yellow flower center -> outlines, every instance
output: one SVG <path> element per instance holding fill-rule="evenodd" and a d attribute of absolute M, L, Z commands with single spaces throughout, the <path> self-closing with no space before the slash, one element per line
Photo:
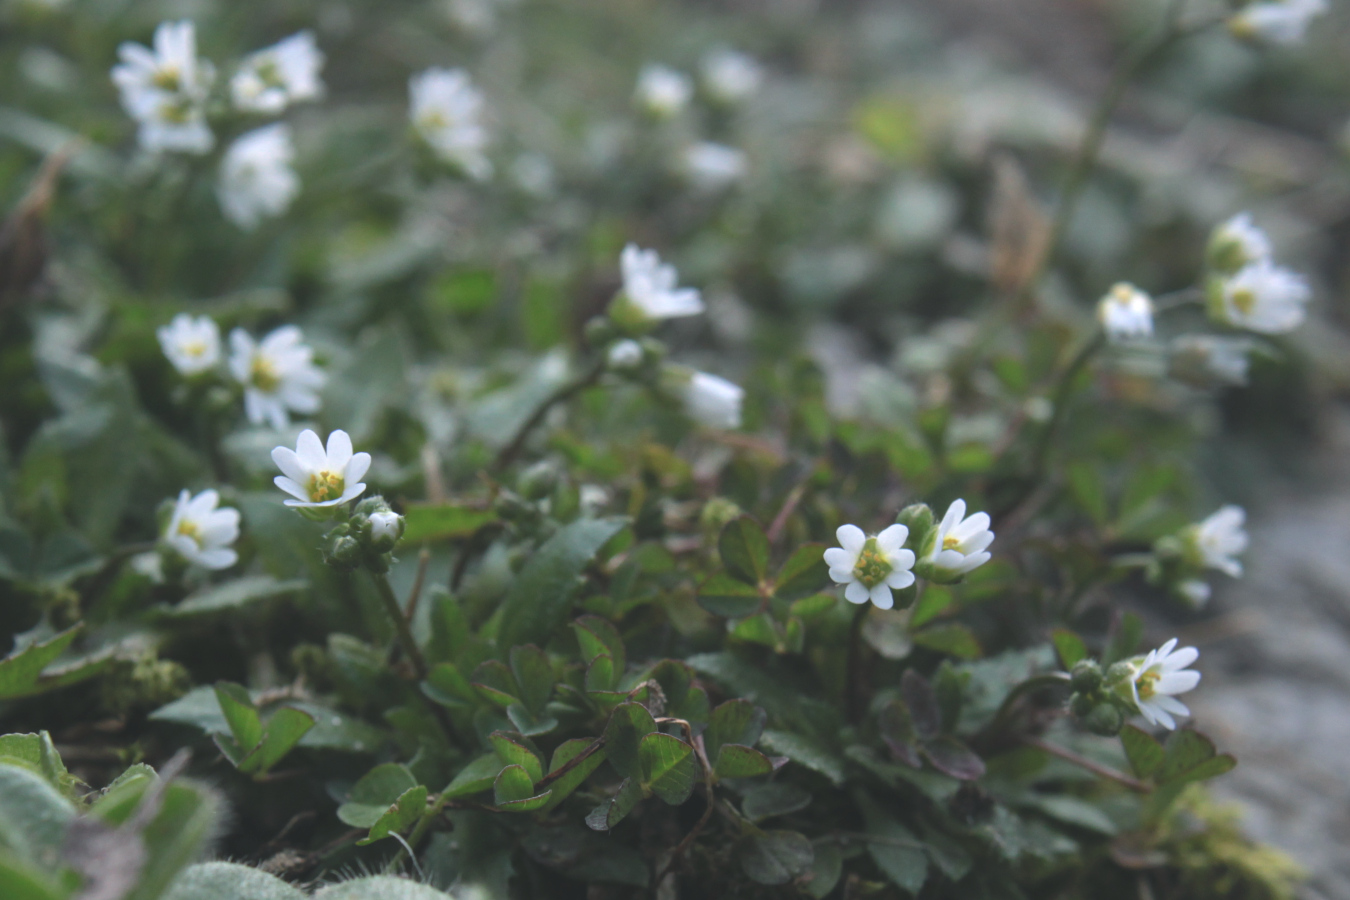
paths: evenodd
<path fill-rule="evenodd" d="M 449 121 L 443 113 L 438 110 L 434 110 L 423 113 L 419 118 L 419 124 L 422 129 L 432 131 L 444 129 L 450 125 Z"/>
<path fill-rule="evenodd" d="M 1138 695 L 1141 700 L 1146 700 L 1152 698 L 1156 693 L 1156 683 L 1161 679 L 1161 673 L 1155 670 L 1149 670 L 1139 675 L 1136 679 L 1136 684 Z"/>
<path fill-rule="evenodd" d="M 177 529 L 177 533 L 181 536 L 187 537 L 199 546 L 201 546 L 200 527 L 194 522 L 184 520 L 180 523 Z"/>
<path fill-rule="evenodd" d="M 879 584 L 893 571 L 893 567 L 885 554 L 881 552 L 877 546 L 875 537 L 868 539 L 856 562 L 853 573 L 860 583 L 869 589 Z"/>
<path fill-rule="evenodd" d="M 160 108 L 160 116 L 166 122 L 179 125 L 186 124 L 190 121 L 192 110 L 191 103 L 185 100 L 164 102 Z"/>
<path fill-rule="evenodd" d="M 1246 289 L 1240 289 L 1234 291 L 1231 296 L 1231 300 L 1234 306 L 1245 315 L 1250 315 L 1255 307 L 1257 301 L 1257 297 L 1253 291 Z"/>
<path fill-rule="evenodd" d="M 168 92 L 177 92 L 180 87 L 180 73 L 176 66 L 166 66 L 156 71 L 152 79 L 152 83 L 155 87 Z"/>
<path fill-rule="evenodd" d="M 253 386 L 265 393 L 273 393 L 280 387 L 281 379 L 274 365 L 266 358 L 260 354 L 255 354 L 250 367 L 250 381 Z"/>
<path fill-rule="evenodd" d="M 207 344 L 203 341 L 198 340 L 189 342 L 183 345 L 183 350 L 186 355 L 194 357 L 201 357 L 207 352 Z"/>
<path fill-rule="evenodd" d="M 324 502 L 338 499 L 342 496 L 345 486 L 344 479 L 341 474 L 325 471 L 321 471 L 311 475 L 306 486 L 311 502 Z"/>
<path fill-rule="evenodd" d="M 942 550 L 951 550 L 959 548 L 959 539 L 949 535 L 949 536 L 944 537 L 942 544 Z"/>
<path fill-rule="evenodd" d="M 285 88 L 286 84 L 279 66 L 275 60 L 267 59 L 258 64 L 255 71 L 260 81 L 270 88 Z"/>

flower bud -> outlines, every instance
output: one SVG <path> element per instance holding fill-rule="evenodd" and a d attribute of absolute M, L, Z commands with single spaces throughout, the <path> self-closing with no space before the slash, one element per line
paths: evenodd
<path fill-rule="evenodd" d="M 1124 724 L 1124 715 L 1118 706 L 1109 701 L 1100 703 L 1082 720 L 1083 726 L 1093 733 L 1101 736 L 1110 737 L 1118 735 Z"/>
<path fill-rule="evenodd" d="M 643 347 L 639 342 L 630 338 L 626 338 L 618 341 L 610 346 L 607 352 L 607 362 L 610 369 L 621 371 L 631 371 L 641 367 L 643 360 Z"/>
<path fill-rule="evenodd" d="M 1084 719 L 1089 716 L 1099 701 L 1092 694 L 1074 693 L 1071 697 L 1069 703 L 1070 710 L 1075 717 L 1080 719 Z"/>
<path fill-rule="evenodd" d="M 897 514 L 896 522 L 905 526 L 910 530 L 905 546 L 915 552 L 916 556 L 924 556 L 931 548 L 926 546 L 933 532 L 935 517 L 930 507 L 924 503 L 917 503 L 906 507 Z"/>
<path fill-rule="evenodd" d="M 706 502 L 700 514 L 700 525 L 708 533 L 715 536 L 719 534 L 726 525 L 740 517 L 742 510 L 734 501 L 723 497 L 714 497 Z"/>
<path fill-rule="evenodd" d="M 405 528 L 405 521 L 403 517 L 391 511 L 386 510 L 371 514 L 366 520 L 361 533 L 365 543 L 376 553 L 385 553 L 391 551 L 402 536 Z"/>
<path fill-rule="evenodd" d="M 326 563 L 335 568 L 344 571 L 349 571 L 359 567 L 362 557 L 362 549 L 360 543 L 356 538 L 344 533 L 332 537 L 324 551 L 324 558 Z"/>
<path fill-rule="evenodd" d="M 1094 693 L 1100 688 L 1103 680 L 1103 675 L 1099 664 L 1093 660 L 1085 659 L 1076 663 L 1071 670 L 1071 681 L 1073 689 L 1081 693 Z"/>
<path fill-rule="evenodd" d="M 528 500 L 539 500 L 549 495 L 557 484 L 559 474 L 556 467 L 550 461 L 541 461 L 525 469 L 518 477 L 516 486 L 519 493 Z"/>

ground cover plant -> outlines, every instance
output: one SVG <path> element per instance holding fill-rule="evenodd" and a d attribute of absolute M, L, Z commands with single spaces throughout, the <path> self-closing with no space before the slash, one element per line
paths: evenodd
<path fill-rule="evenodd" d="M 17 900 L 679 897 L 1290 898 L 1298 871 L 1278 852 L 1252 844 L 1203 786 L 1238 763 L 1191 718 L 1183 695 L 1203 689 L 1200 653 L 1160 630 L 1204 609 L 1216 580 L 1242 576 L 1246 514 L 1207 479 L 1205 449 L 1237 387 L 1271 385 L 1293 406 L 1303 388 L 1290 335 L 1302 326 L 1318 275 L 1297 269 L 1227 176 L 1181 171 L 1108 140 L 1127 93 L 1240 58 L 1255 93 L 1299 89 L 1261 67 L 1290 66 L 1325 7 L 1317 0 L 1143 3 L 1121 12 L 1116 70 L 1087 114 L 938 47 L 922 14 L 865 5 L 810 15 L 802 4 L 739 12 L 673 3 L 508 2 L 211 4 L 15 0 L 4 6 L 0 79 L 21 87 L 0 108 L 0 181 L 11 212 L 0 230 L 0 624 L 13 647 L 0 661 L 0 896 Z"/>

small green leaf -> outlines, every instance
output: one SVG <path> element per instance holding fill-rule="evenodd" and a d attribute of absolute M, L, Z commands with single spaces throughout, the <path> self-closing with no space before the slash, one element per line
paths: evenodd
<path fill-rule="evenodd" d="M 491 511 L 452 504 L 410 504 L 404 509 L 405 522 L 404 543 L 438 540 L 446 540 L 469 537 L 484 526 L 494 521 L 496 517 Z"/>
<path fill-rule="evenodd" d="M 0 896 L 8 900 L 65 900 L 70 895 L 68 891 L 52 885 L 38 868 L 7 854 L 0 854 Z"/>
<path fill-rule="evenodd" d="M 477 703 L 479 695 L 475 690 L 474 685 L 460 673 L 459 669 L 451 662 L 441 662 L 432 667 L 421 687 L 423 694 L 439 704 L 453 708 L 463 708 Z"/>
<path fill-rule="evenodd" d="M 298 593 L 308 588 L 309 582 L 303 578 L 281 581 L 268 575 L 242 577 L 232 581 L 198 590 L 176 605 L 159 610 L 159 614 L 169 619 L 181 619 L 218 613 L 236 612 L 246 606 L 262 601 Z"/>
<path fill-rule="evenodd" d="M 717 573 L 704 582 L 699 591 L 698 598 L 699 604 L 710 613 L 729 618 L 742 618 L 758 612 L 764 603 L 764 598 L 757 587 L 723 573 Z"/>
<path fill-rule="evenodd" d="M 418 785 L 402 793 L 370 828 L 367 837 L 357 841 L 358 845 L 364 846 L 405 830 L 419 820 L 426 811 L 428 791 L 424 785 Z"/>
<path fill-rule="evenodd" d="M 832 594 L 823 593 L 810 596 L 794 601 L 789 608 L 789 616 L 808 621 L 829 612 L 838 605 L 837 599 Z"/>
<path fill-rule="evenodd" d="M 547 808 L 555 807 L 575 791 L 585 780 L 607 757 L 606 750 L 602 747 L 593 751 L 584 759 L 555 780 L 550 782 L 552 796 Z M 554 750 L 549 771 L 550 776 L 562 770 L 566 765 L 579 756 L 596 741 L 591 738 L 578 738 L 563 742 Z"/>
<path fill-rule="evenodd" d="M 814 847 L 806 837 L 796 832 L 788 831 L 769 831 L 754 834 L 741 844 L 738 854 L 742 869 L 750 879 L 764 885 L 783 885 L 811 870 L 814 859 Z"/>
<path fill-rule="evenodd" d="M 406 793 L 417 786 L 417 780 L 406 766 L 396 763 L 384 763 L 373 768 L 352 787 L 347 801 L 339 806 L 337 814 L 340 821 L 355 828 L 370 828 Z"/>
<path fill-rule="evenodd" d="M 45 688 L 39 684 L 40 673 L 65 650 L 79 633 L 81 626 L 77 625 L 54 636 L 44 643 L 34 643 L 0 661 L 0 700 L 12 699 L 39 693 Z"/>
<path fill-rule="evenodd" d="M 975 635 L 964 625 L 957 623 L 951 623 L 929 627 L 911 634 L 912 641 L 916 644 L 963 659 L 976 659 L 983 655 L 983 651 Z"/>
<path fill-rule="evenodd" d="M 917 629 L 944 613 L 955 604 L 955 593 L 942 585 L 926 584 L 910 616 L 909 623 L 910 629 Z"/>
<path fill-rule="evenodd" d="M 753 585 L 759 585 L 765 578 L 768 571 L 769 549 L 768 541 L 758 523 L 749 516 L 742 516 L 725 525 L 718 541 L 718 548 L 722 563 L 731 576 Z"/>
<path fill-rule="evenodd" d="M 744 699 L 734 699 L 719 705 L 711 714 L 708 726 L 703 736 L 706 752 L 710 760 L 717 761 L 722 744 L 739 744 L 751 747 L 758 742 L 767 720 L 767 715 L 763 709 Z"/>
<path fill-rule="evenodd" d="M 511 670 L 520 691 L 520 698 L 524 706 L 536 716 L 542 713 L 553 692 L 555 680 L 552 666 L 545 652 L 533 645 L 523 645 L 511 648 L 510 657 Z"/>
<path fill-rule="evenodd" d="M 770 752 L 784 756 L 794 762 L 825 776 L 836 786 L 842 786 L 847 776 L 844 761 L 835 754 L 814 740 L 803 735 L 781 731 L 765 730 L 761 738 L 761 745 Z"/>
<path fill-rule="evenodd" d="M 698 767 L 690 745 L 672 735 L 654 732 L 642 738 L 639 747 L 643 791 L 654 793 L 669 805 L 679 805 L 687 799 L 692 791 L 698 775 Z"/>
<path fill-rule="evenodd" d="M 985 775 L 985 766 L 983 760 L 958 739 L 945 735 L 920 744 L 923 754 L 936 769 L 945 774 L 961 780 L 975 780 Z"/>
<path fill-rule="evenodd" d="M 717 779 L 732 778 L 744 778 L 770 774 L 774 771 L 773 765 L 767 756 L 760 751 L 744 745 L 727 743 L 721 746 L 713 771 Z"/>
<path fill-rule="evenodd" d="M 822 900 L 833 891 L 842 874 L 843 855 L 838 844 L 830 839 L 813 843 L 814 850 L 811 877 L 804 887 L 807 894 L 815 900 Z"/>
<path fill-rule="evenodd" d="M 33 734 L 11 734 L 0 736 L 0 762 L 22 766 L 42 776 L 53 786 L 72 799 L 77 799 L 82 792 L 76 789 L 80 782 L 69 774 L 47 731 Z"/>
<path fill-rule="evenodd" d="M 745 792 L 742 804 L 742 813 L 749 819 L 756 822 L 769 818 L 794 813 L 809 806 L 812 800 L 812 793 L 790 782 L 774 781 L 769 783 L 758 785 Z"/>
<path fill-rule="evenodd" d="M 586 672 L 585 679 L 585 686 L 588 691 L 612 691 L 616 686 L 618 679 L 614 670 L 613 659 L 605 652 L 592 658 Z"/>
<path fill-rule="evenodd" d="M 558 727 L 559 722 L 555 717 L 547 715 L 536 715 L 532 713 L 522 704 L 513 704 L 506 709 L 508 719 L 520 734 L 527 737 L 532 737 L 550 733 Z"/>
<path fill-rule="evenodd" d="M 253 867 L 230 862 L 210 862 L 191 865 L 175 878 L 164 896 L 164 900 L 306 900 L 306 895 L 295 887 L 274 876 Z"/>
<path fill-rule="evenodd" d="M 535 795 L 533 779 L 523 766 L 513 764 L 505 767 L 499 774 L 494 783 L 494 804 L 499 808 L 520 812 L 541 808 L 547 802 L 549 791 Z"/>
<path fill-rule="evenodd" d="M 1141 778 L 1147 778 L 1157 771 L 1164 759 L 1164 751 L 1162 745 L 1150 735 L 1134 725 L 1126 725 L 1119 734 L 1127 758 L 1135 774 Z"/>
<path fill-rule="evenodd" d="M 825 544 L 809 543 L 800 547 L 789 557 L 776 576 L 774 593 L 777 598 L 788 600 L 795 600 L 815 594 L 829 583 L 829 568 L 823 558 Z"/>
<path fill-rule="evenodd" d="M 613 659 L 615 672 L 621 676 L 626 666 L 626 658 L 624 642 L 618 631 L 610 621 L 601 617 L 589 615 L 580 618 L 572 625 L 583 648 L 583 657 L 588 660 L 601 653 L 605 653 Z"/>
<path fill-rule="evenodd" d="M 499 660 L 486 660 L 472 672 L 471 681 L 481 696 L 504 709 L 515 703 L 521 702 L 519 696 L 521 692 L 510 669 Z"/>
<path fill-rule="evenodd" d="M 1070 464 L 1067 468 L 1067 474 L 1071 491 L 1078 504 L 1092 519 L 1094 523 L 1100 527 L 1108 521 L 1109 513 L 1103 476 L 1096 466 L 1086 462 L 1079 461 Z"/>
<path fill-rule="evenodd" d="M 543 778 L 542 758 L 536 754 L 534 750 L 527 746 L 523 738 L 519 739 L 509 733 L 498 731 L 490 734 L 489 739 L 501 760 L 508 765 L 518 765 L 530 775 L 532 785 Z"/>
<path fill-rule="evenodd" d="M 46 870 L 55 868 L 69 823 L 75 816 L 74 805 L 40 774 L 25 767 L 0 762 L 0 846 L 21 859 L 36 864 Z"/>
<path fill-rule="evenodd" d="M 445 795 L 451 799 L 468 796 L 484 791 L 492 787 L 498 775 L 505 766 L 498 754 L 494 752 L 479 757 L 471 762 L 460 771 L 445 789 Z"/>
<path fill-rule="evenodd" d="M 1189 728 L 1172 732 L 1164 746 L 1164 756 L 1161 764 L 1155 773 L 1158 783 L 1165 783 L 1187 777 L 1194 769 L 1217 756 L 1214 742 L 1206 736 Z"/>
<path fill-rule="evenodd" d="M 626 777 L 641 778 L 641 767 L 639 757 L 639 744 L 645 736 L 657 730 L 656 723 L 648 710 L 637 702 L 624 702 L 615 707 L 611 715 L 604 734 L 609 758 L 615 769 Z"/>
<path fill-rule="evenodd" d="M 604 802 L 594 809 L 586 818 L 587 827 L 597 831 L 608 831 L 631 812 L 643 796 L 641 785 L 637 778 L 625 778 L 614 797 Z"/>
<path fill-rule="evenodd" d="M 1089 651 L 1083 639 L 1069 629 L 1057 628 L 1051 632 L 1052 641 L 1058 654 L 1061 664 L 1065 670 L 1069 670 L 1078 662 L 1089 657 Z"/>
<path fill-rule="evenodd" d="M 239 685 L 227 682 L 218 682 L 215 687 L 216 696 L 233 738 L 238 747 L 246 754 L 257 747 L 262 738 L 263 730 L 261 719 L 247 690 Z"/>
<path fill-rule="evenodd" d="M 858 798 L 868 824 L 867 834 L 878 839 L 868 841 L 867 847 L 872 859 L 893 884 L 912 894 L 917 894 L 927 880 L 929 861 L 922 845 L 909 830 L 886 814 L 873 802 Z"/>
<path fill-rule="evenodd" d="M 261 740 L 253 750 L 247 755 L 239 766 L 240 772 L 264 774 L 268 771 L 298 744 L 303 737 L 315 724 L 315 717 L 307 712 L 290 707 L 282 707 L 274 712 L 266 723 Z"/>

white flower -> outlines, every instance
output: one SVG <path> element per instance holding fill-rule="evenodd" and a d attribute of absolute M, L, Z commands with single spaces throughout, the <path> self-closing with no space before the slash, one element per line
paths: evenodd
<path fill-rule="evenodd" d="M 294 498 L 284 501 L 287 506 L 299 508 L 330 508 L 348 502 L 364 492 L 366 485 L 360 481 L 370 467 L 372 457 L 364 452 L 353 454 L 351 439 L 345 431 L 335 430 L 329 435 L 326 450 L 314 431 L 306 429 L 299 436 L 295 450 L 282 446 L 272 449 L 272 458 L 283 474 L 274 478 L 274 484 Z"/>
<path fill-rule="evenodd" d="M 211 369 L 219 363 L 221 356 L 219 328 L 212 319 L 206 316 L 193 317 L 186 313 L 179 313 L 169 324 L 159 328 L 156 333 L 164 354 L 179 373 L 186 376 L 196 375 Z"/>
<path fill-rule="evenodd" d="M 651 114 L 661 118 L 669 118 L 680 112 L 688 104 L 693 92 L 693 86 L 688 76 L 667 66 L 649 63 L 640 73 L 636 88 L 636 100 L 641 107 Z"/>
<path fill-rule="evenodd" d="M 1311 297 L 1311 290 L 1302 276 L 1290 270 L 1273 264 L 1267 260 L 1261 260 L 1244 267 L 1235 275 L 1219 284 L 1218 316 L 1228 324 L 1256 332 L 1272 334 L 1287 332 L 1299 326 L 1305 317 L 1305 305 Z"/>
<path fill-rule="evenodd" d="M 714 100 L 728 105 L 740 102 L 752 96 L 759 88 L 763 79 L 763 73 L 758 63 L 750 56 L 733 50 L 721 49 L 708 54 L 702 61 L 701 74 L 705 89 Z"/>
<path fill-rule="evenodd" d="M 1192 552 L 1203 566 L 1221 571 L 1233 577 L 1242 576 L 1243 568 L 1237 557 L 1248 548 L 1249 538 L 1244 529 L 1245 511 L 1237 505 L 1228 505 L 1220 509 L 1203 521 L 1190 527 L 1187 536 Z"/>
<path fill-rule="evenodd" d="M 704 312 L 704 306 L 698 289 L 678 287 L 678 274 L 673 266 L 662 263 L 655 250 L 643 250 L 630 243 L 622 251 L 620 262 L 623 276 L 623 294 L 629 303 L 637 308 L 645 318 L 655 320 L 695 315 Z"/>
<path fill-rule="evenodd" d="M 607 361 L 610 368 L 624 370 L 633 369 L 640 365 L 643 359 L 643 349 L 637 341 L 630 339 L 623 339 L 610 346 L 607 353 Z"/>
<path fill-rule="evenodd" d="M 272 46 L 257 51 L 246 57 L 231 80 L 231 94 L 235 107 L 242 111 L 269 114 L 281 113 L 290 103 L 317 98 L 324 92 L 319 75 L 325 58 L 316 45 L 313 33 L 306 30 L 291 36 Z"/>
<path fill-rule="evenodd" d="M 910 531 L 905 525 L 893 524 L 874 537 L 868 537 L 858 526 L 847 524 L 837 528 L 836 535 L 841 547 L 825 550 L 824 557 L 832 581 L 847 585 L 844 599 L 859 605 L 869 600 L 879 609 L 892 609 L 894 602 L 892 591 L 907 588 L 916 581 L 912 570 L 915 562 L 915 552 L 903 548 Z"/>
<path fill-rule="evenodd" d="M 1195 609 L 1203 608 L 1211 598 L 1212 588 L 1208 583 L 1200 579 L 1187 579 L 1180 582 L 1176 585 L 1177 592 Z"/>
<path fill-rule="evenodd" d="M 1259 0 L 1246 6 L 1231 17 L 1228 22 L 1231 33 L 1242 39 L 1280 45 L 1294 45 L 1303 41 L 1310 20 L 1326 11 L 1326 0 Z"/>
<path fill-rule="evenodd" d="M 582 484 L 578 490 L 579 505 L 583 516 L 596 516 L 610 503 L 610 493 L 604 486 L 593 484 Z"/>
<path fill-rule="evenodd" d="M 1186 668 L 1198 659 L 1199 652 L 1192 646 L 1176 650 L 1177 639 L 1173 638 L 1159 648 L 1132 662 L 1133 673 L 1130 682 L 1131 696 L 1141 715 L 1149 722 L 1172 730 L 1176 728 L 1175 716 L 1188 716 L 1191 712 L 1174 696 L 1193 690 L 1200 682 L 1200 673 Z"/>
<path fill-rule="evenodd" d="M 1215 382 L 1227 385 L 1244 386 L 1248 380 L 1249 362 L 1248 355 L 1256 346 L 1251 340 L 1210 335 L 1186 335 L 1177 338 L 1173 344 L 1170 366 L 1173 375 L 1201 386 Z"/>
<path fill-rule="evenodd" d="M 720 190 L 741 179 L 745 174 L 747 167 L 746 154 L 739 149 L 711 142 L 698 142 L 685 150 L 682 162 L 684 172 L 695 187 L 708 192 Z"/>
<path fill-rule="evenodd" d="M 986 549 L 994 541 L 994 533 L 988 529 L 991 523 L 990 515 L 982 511 L 966 518 L 966 503 L 962 498 L 951 503 L 943 518 L 925 544 L 931 543 L 924 560 L 934 579 L 942 581 L 957 579 L 988 561 L 992 556 Z"/>
<path fill-rule="evenodd" d="M 1153 304 L 1149 295 L 1130 284 L 1121 282 L 1115 285 L 1099 302 L 1098 317 L 1109 340 L 1114 342 L 1149 336 L 1153 334 Z"/>
<path fill-rule="evenodd" d="M 682 394 L 686 410 L 691 417 L 707 427 L 725 429 L 739 428 L 741 424 L 741 410 L 744 393 L 742 388 L 720 377 L 701 372 L 693 372 L 682 386 Z"/>
<path fill-rule="evenodd" d="M 248 419 L 254 424 L 269 423 L 274 429 L 283 429 L 289 422 L 289 411 L 305 414 L 316 412 L 319 407 L 318 391 L 325 383 L 327 376 L 313 364 L 313 349 L 304 343 L 300 329 L 287 325 L 270 332 L 258 345 L 243 329 L 235 329 L 230 336 L 232 352 L 229 364 L 233 375 L 244 387 L 245 408 Z"/>
<path fill-rule="evenodd" d="M 439 157 L 463 169 L 472 179 L 483 180 L 491 176 L 493 168 L 485 153 L 489 140 L 488 132 L 482 122 L 484 103 L 483 95 L 473 86 L 467 73 L 461 69 L 432 68 L 412 77 L 409 84 L 411 121 L 415 129 Z"/>
<path fill-rule="evenodd" d="M 217 195 L 223 211 L 227 218 L 243 230 L 253 230 L 263 218 L 282 215 L 300 190 L 299 178 L 291 166 L 294 154 L 288 125 L 277 123 L 246 133 L 231 144 L 222 159 Z"/>
<path fill-rule="evenodd" d="M 193 497 L 185 488 L 178 496 L 173 513 L 162 539 L 188 562 L 213 570 L 228 568 L 237 562 L 237 553 L 229 546 L 238 538 L 240 515 L 234 508 L 218 508 L 219 496 L 216 490 L 205 490 Z"/>
<path fill-rule="evenodd" d="M 152 152 L 167 150 L 203 154 L 214 146 L 214 136 L 205 121 L 204 103 L 214 80 L 214 69 L 209 62 L 197 60 L 194 25 L 189 21 L 160 23 L 154 35 L 154 50 L 128 41 L 119 47 L 120 63 L 112 69 L 111 77 L 119 90 L 123 107 L 140 125 L 138 138 L 142 148 Z"/>
<path fill-rule="evenodd" d="M 1223 273 L 1231 274 L 1252 263 L 1270 259 L 1272 252 L 1271 244 L 1264 231 L 1254 225 L 1250 213 L 1244 212 L 1234 216 L 1216 228 L 1210 238 L 1207 254 L 1210 265 Z"/>

